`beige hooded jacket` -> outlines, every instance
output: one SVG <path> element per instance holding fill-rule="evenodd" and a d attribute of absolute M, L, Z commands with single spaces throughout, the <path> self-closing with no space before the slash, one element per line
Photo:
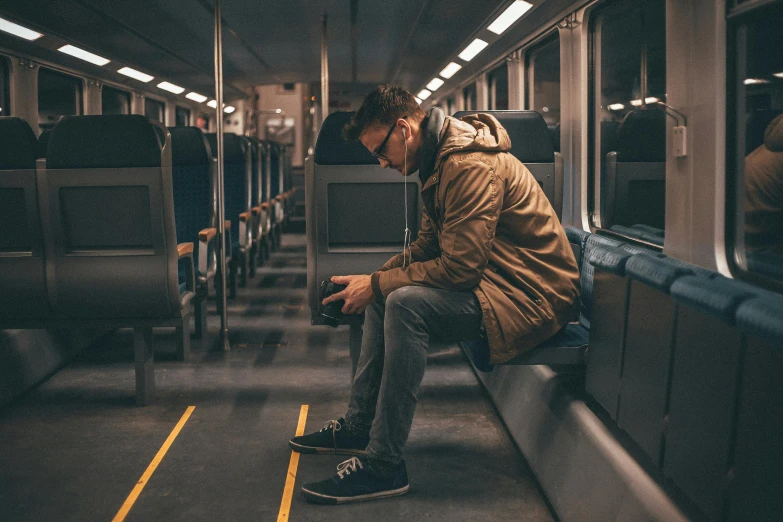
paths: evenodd
<path fill-rule="evenodd" d="M 554 211 L 540 187 L 526 167 L 509 152 L 511 144 L 507 133 L 495 118 L 486 114 L 474 114 L 458 120 L 447 116 L 439 135 L 433 171 L 424 184 L 421 192 L 425 207 L 417 240 L 411 246 L 412 263 L 403 268 L 401 255 L 393 256 L 372 278 L 374 292 L 385 297 L 398 288 L 413 285 L 474 292 L 480 302 L 492 363 L 502 363 L 534 347 L 556 333 L 573 318 L 578 309 L 579 271 L 564 231 Z"/>

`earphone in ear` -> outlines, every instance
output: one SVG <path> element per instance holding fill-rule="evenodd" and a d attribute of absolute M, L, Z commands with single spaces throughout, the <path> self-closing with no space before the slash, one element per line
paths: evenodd
<path fill-rule="evenodd" d="M 404 139 L 407 139 L 407 131 L 405 127 L 403 127 L 402 132 Z"/>

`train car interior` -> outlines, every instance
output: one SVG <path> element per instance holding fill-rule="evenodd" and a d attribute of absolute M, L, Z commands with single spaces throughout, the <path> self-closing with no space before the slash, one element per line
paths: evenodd
<path fill-rule="evenodd" d="M 0 521 L 59 520 L 319 520 L 742 521 L 783 520 L 783 73 L 783 0 L 421 0 L 337 0 L 274 2 L 243 0 L 0 0 Z M 411 93 L 428 119 L 463 128 L 478 120 L 502 127 L 511 141 L 501 156 L 519 166 L 551 218 L 529 225 L 533 235 L 553 224 L 574 267 L 579 296 L 558 330 L 501 362 L 489 348 L 486 308 L 481 337 L 454 342 L 428 336 L 427 371 L 411 400 L 416 409 L 405 447 L 406 495 L 364 502 L 371 494 L 320 505 L 302 486 L 327 477 L 373 472 L 373 443 L 346 462 L 338 450 L 336 431 L 356 428 L 343 419 L 375 338 L 395 336 L 392 326 L 375 335 L 369 317 L 322 304 L 333 276 L 378 274 L 388 269 L 414 272 L 407 247 L 419 237 L 445 238 L 425 194 L 436 179 L 395 172 L 407 168 L 409 140 L 407 112 L 378 148 L 348 137 L 367 94 L 381 85 L 399 86 Z M 334 446 L 313 456 L 288 445 L 290 438 L 319 430 L 334 437 Z M 384 155 L 389 138 L 405 145 L 404 168 Z M 442 269 L 455 245 L 438 244 L 431 271 Z M 487 228 L 489 250 L 506 231 Z M 530 270 L 516 250 L 514 276 Z M 431 275 L 407 286 L 439 287 Z M 401 269 L 383 264 L 402 253 Z M 455 180 L 434 190 L 458 191 Z M 517 289 L 539 304 L 527 286 Z M 508 203 L 498 217 L 519 209 Z"/>

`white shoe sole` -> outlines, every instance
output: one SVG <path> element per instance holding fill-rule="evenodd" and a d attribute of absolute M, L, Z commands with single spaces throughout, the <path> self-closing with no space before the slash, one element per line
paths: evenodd
<path fill-rule="evenodd" d="M 302 454 L 327 454 L 338 455 L 361 456 L 366 455 L 366 449 L 343 449 L 339 448 L 335 450 L 334 448 L 316 447 L 300 445 L 289 440 L 289 448 Z"/>
<path fill-rule="evenodd" d="M 408 492 L 410 485 L 405 485 L 404 487 L 392 490 L 388 490 L 380 492 L 350 497 L 338 497 L 320 494 L 302 488 L 302 492 L 307 499 L 313 502 L 325 504 L 342 504 L 370 500 L 382 499 L 396 496 L 400 496 Z"/>

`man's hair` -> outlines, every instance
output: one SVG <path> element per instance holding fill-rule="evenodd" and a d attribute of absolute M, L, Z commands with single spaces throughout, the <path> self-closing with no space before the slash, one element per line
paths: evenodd
<path fill-rule="evenodd" d="M 425 118 L 426 114 L 421 108 L 412 94 L 403 88 L 389 85 L 380 85 L 366 96 L 361 107 L 346 126 L 343 133 L 346 140 L 357 140 L 367 130 L 372 128 L 390 126 L 398 119 L 407 116 L 408 120 L 419 123 Z"/>

